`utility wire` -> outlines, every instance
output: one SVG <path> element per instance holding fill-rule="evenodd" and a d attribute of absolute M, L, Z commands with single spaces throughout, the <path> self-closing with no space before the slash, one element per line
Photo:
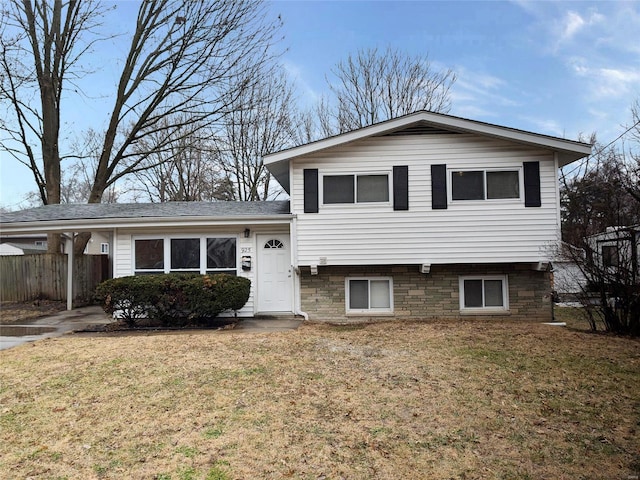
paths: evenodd
<path fill-rule="evenodd" d="M 606 145 L 598 150 L 597 152 L 593 153 L 589 156 L 582 159 L 577 166 L 573 167 L 570 171 L 566 172 L 562 172 L 561 178 L 565 178 L 573 172 L 582 168 L 583 164 L 587 162 L 591 157 L 596 156 L 600 154 L 613 144 L 619 140 L 633 129 L 638 126 L 640 126 L 640 118 L 637 122 L 628 128 L 617 137 Z"/>

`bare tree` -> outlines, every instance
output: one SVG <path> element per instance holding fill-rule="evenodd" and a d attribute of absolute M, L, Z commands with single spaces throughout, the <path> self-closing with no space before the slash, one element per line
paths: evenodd
<path fill-rule="evenodd" d="M 62 170 L 62 176 L 60 184 L 61 192 L 61 203 L 86 203 L 90 196 L 96 171 L 99 156 L 100 158 L 102 135 L 92 128 L 90 128 L 86 131 L 82 132 L 81 136 L 72 143 L 71 150 L 78 153 L 79 158 L 75 159 L 69 159 L 72 163 Z M 104 191 L 102 199 L 102 203 L 117 203 L 120 192 L 116 189 L 116 185 L 112 184 Z"/>
<path fill-rule="evenodd" d="M 632 194 L 640 183 L 640 177 L 621 150 L 612 145 L 606 148 L 595 142 L 593 155 L 577 167 L 568 167 L 568 173 L 561 176 L 560 191 L 561 195 L 562 235 L 565 242 L 583 249 L 588 237 L 603 231 L 608 227 L 633 225 L 640 223 L 640 201 L 635 199 Z"/>
<path fill-rule="evenodd" d="M 295 116 L 293 101 L 293 89 L 282 70 L 258 74 L 260 80 L 256 82 L 243 82 L 237 96 L 229 101 L 233 108 L 230 114 L 225 117 L 222 128 L 216 137 L 216 149 L 217 157 L 233 187 L 234 199 L 243 201 L 264 200 L 277 196 L 280 190 L 274 190 L 270 180 L 270 174 L 263 164 L 262 156 L 292 146 L 293 130 L 292 120 Z"/>
<path fill-rule="evenodd" d="M 447 113 L 451 107 L 450 89 L 457 78 L 452 70 L 436 70 L 431 64 L 427 56 L 413 56 L 388 48 L 383 52 L 377 49 L 359 50 L 355 56 L 349 55 L 345 61 L 340 61 L 332 72 L 335 80 L 327 80 L 330 88 L 335 97 L 334 116 L 337 122 L 337 131 L 341 133 L 370 125 L 382 121 L 422 110 Z"/>
<path fill-rule="evenodd" d="M 182 201 L 199 201 L 228 200 L 233 199 L 233 186 L 226 176 L 224 171 L 218 163 L 213 159 L 212 142 L 200 127 L 184 122 L 175 122 L 184 124 L 181 130 L 176 136 L 180 137 L 167 149 L 155 152 L 145 158 L 149 168 L 141 169 L 134 174 L 135 182 L 130 188 L 135 192 L 141 192 L 145 200 L 153 202 Z M 138 146 L 142 152 L 153 150 L 145 144 L 147 139 Z M 185 134 L 184 130 L 189 130 L 189 134 Z"/>
<path fill-rule="evenodd" d="M 179 140 L 182 125 L 164 121 L 168 117 L 202 126 L 219 119 L 228 113 L 236 97 L 230 90 L 255 77 L 253 73 L 271 58 L 271 49 L 280 20 L 268 21 L 264 4 L 251 0 L 145 0 L 140 5 L 128 53 L 124 61 L 104 135 L 88 202 L 100 203 L 106 189 L 125 176 L 148 167 L 147 157 L 155 152 L 170 149 L 173 142 Z M 44 203 L 60 203 L 60 127 L 61 101 L 68 89 L 65 79 L 71 67 L 80 67 L 79 62 L 94 42 L 92 33 L 99 25 L 105 10 L 91 1 L 63 0 L 39 0 L 11 0 L 3 16 L 0 70 L 2 88 L 0 100 L 10 105 L 13 114 L 8 141 L 2 140 L 2 147 L 24 162 L 32 171 Z M 154 142 L 147 143 L 152 150 L 143 153 L 136 146 L 153 135 Z M 31 147 L 33 135 L 39 139 L 41 152 L 37 155 Z M 75 248 L 79 253 L 85 248 L 81 238 Z M 33 60 L 35 68 L 29 66 L 26 59 Z M 7 27 L 17 34 L 7 35 Z M 27 80 L 34 74 L 37 82 Z"/>
<path fill-rule="evenodd" d="M 640 164 L 637 148 L 640 144 L 640 121 L 637 101 L 632 108 L 633 124 L 627 131 L 631 133 L 631 144 L 626 154 L 624 147 L 615 146 L 615 141 L 604 147 L 595 143 L 595 136 L 590 140 L 594 144 L 594 154 L 576 166 L 568 167 L 568 171 L 562 176 L 561 193 L 562 233 L 566 243 L 557 257 L 575 266 L 574 271 L 579 281 L 573 282 L 579 286 L 578 299 L 584 307 L 581 311 L 594 331 L 601 325 L 607 331 L 624 334 L 640 335 Z"/>
<path fill-rule="evenodd" d="M 4 134 L 0 141 L 1 147 L 31 170 L 43 204 L 61 203 L 61 189 L 60 123 L 62 102 L 66 83 L 75 81 L 86 73 L 79 61 L 98 39 L 90 33 L 100 22 L 106 10 L 89 0 L 85 2 L 73 1 L 34 2 L 14 0 L 6 3 L 0 18 L 0 104 L 6 108 L 7 115 L 0 116 L 0 125 Z M 60 250 L 59 237 L 51 236 L 48 249 L 54 252 Z M 31 147 L 33 143 L 39 144 L 40 152 Z"/>

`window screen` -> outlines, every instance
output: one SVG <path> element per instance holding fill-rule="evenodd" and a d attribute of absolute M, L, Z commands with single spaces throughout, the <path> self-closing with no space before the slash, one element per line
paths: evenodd
<path fill-rule="evenodd" d="M 520 198 L 519 188 L 520 190 L 518 171 L 486 171 L 487 195 L 487 199 Z"/>
<path fill-rule="evenodd" d="M 454 171 L 452 174 L 452 200 L 484 200 L 484 171 Z"/>
<path fill-rule="evenodd" d="M 482 297 L 482 279 L 464 280 L 464 304 L 465 308 L 478 308 L 483 306 Z"/>
<path fill-rule="evenodd" d="M 135 240 L 135 270 L 158 270 L 162 271 L 164 268 L 164 243 L 163 239 L 143 239 L 139 240 Z"/>
<path fill-rule="evenodd" d="M 389 309 L 391 305 L 390 301 L 389 282 L 388 280 L 370 280 L 370 308 L 375 309 Z"/>
<path fill-rule="evenodd" d="M 332 175 L 332 176 L 323 176 L 323 204 L 354 203 L 354 175 Z"/>
<path fill-rule="evenodd" d="M 357 202 L 389 202 L 389 184 L 388 175 L 357 175 Z"/>
<path fill-rule="evenodd" d="M 200 238 L 187 238 L 185 239 L 171 239 L 171 270 L 192 270 L 199 271 L 200 267 Z"/>
<path fill-rule="evenodd" d="M 349 280 L 349 286 L 350 290 L 349 293 L 349 309 L 369 309 L 369 303 L 368 280 Z"/>
<path fill-rule="evenodd" d="M 489 307 L 499 307 L 503 306 L 503 284 L 502 280 L 484 280 L 484 306 Z"/>
<path fill-rule="evenodd" d="M 207 270 L 222 269 L 236 269 L 236 238 L 207 238 Z"/>

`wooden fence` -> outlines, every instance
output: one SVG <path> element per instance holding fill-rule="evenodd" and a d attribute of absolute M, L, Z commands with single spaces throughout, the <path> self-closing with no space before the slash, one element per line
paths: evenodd
<path fill-rule="evenodd" d="M 67 288 L 67 256 L 63 254 L 35 254 L 15 256 L 0 256 L 0 301 L 4 302 L 11 301 L 19 302 L 43 298 L 54 300 L 66 300 Z M 74 258 L 74 270 L 73 274 L 74 288 L 74 302 L 81 303 L 91 302 L 96 285 L 102 281 L 108 274 L 108 257 L 104 255 L 80 255 Z"/>

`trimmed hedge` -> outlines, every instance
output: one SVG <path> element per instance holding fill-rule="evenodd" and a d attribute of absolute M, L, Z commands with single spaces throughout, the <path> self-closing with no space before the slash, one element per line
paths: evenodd
<path fill-rule="evenodd" d="M 156 274 L 152 275 L 129 276 L 111 279 L 99 284 L 96 289 L 96 297 L 105 312 L 111 314 L 117 313 L 130 327 L 134 327 L 142 319 L 158 322 L 164 326 L 184 326 L 192 324 L 199 325 L 205 324 L 225 311 L 237 311 L 245 305 L 249 297 L 251 283 L 249 279 L 225 274 L 206 275 L 194 274 Z"/>

